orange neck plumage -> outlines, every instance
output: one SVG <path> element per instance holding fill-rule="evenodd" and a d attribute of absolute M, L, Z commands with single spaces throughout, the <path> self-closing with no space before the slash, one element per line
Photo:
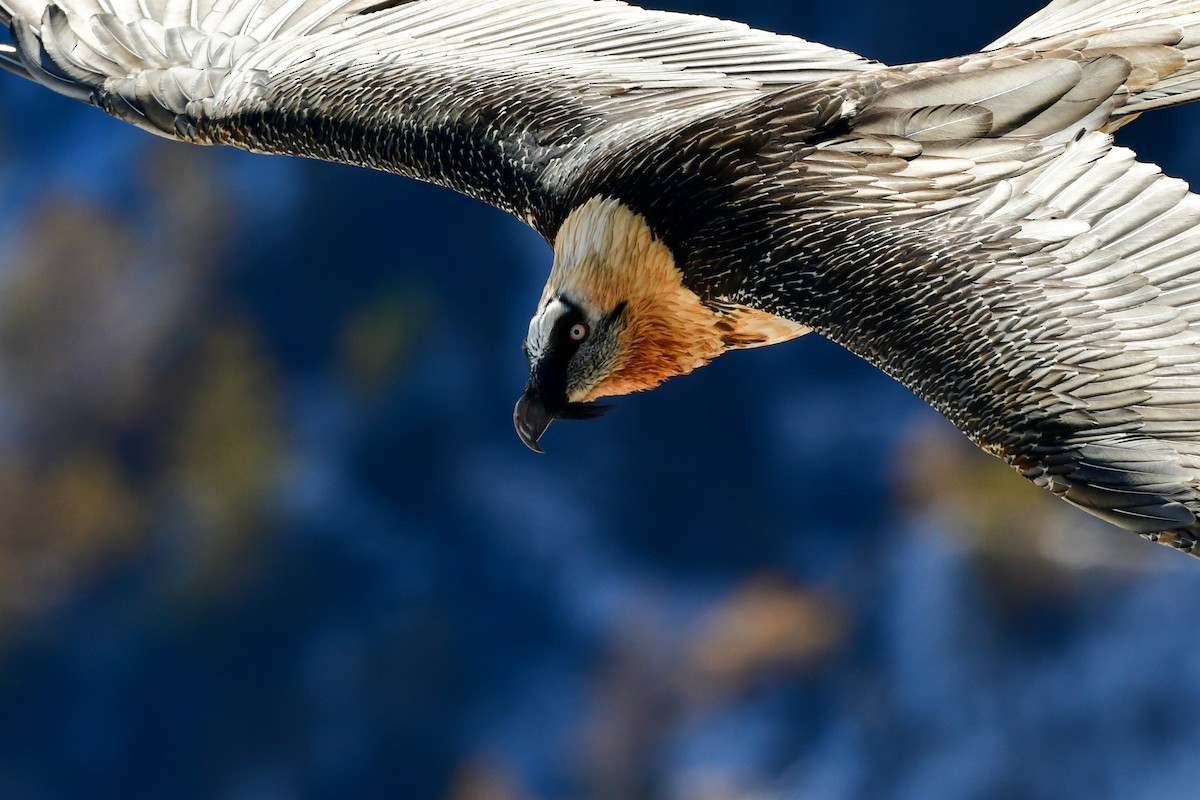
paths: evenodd
<path fill-rule="evenodd" d="M 593 198 L 573 211 L 561 227 L 555 241 L 555 262 L 542 299 L 544 305 L 554 294 L 568 295 L 584 306 L 608 312 L 625 302 L 621 348 L 610 374 L 598 383 L 582 401 L 652 388 L 668 378 L 689 373 L 730 348 L 764 345 L 796 337 L 809 329 L 759 311 L 720 302 L 710 307 L 683 285 L 683 278 L 668 247 L 652 233 L 644 218 L 615 199 Z"/>

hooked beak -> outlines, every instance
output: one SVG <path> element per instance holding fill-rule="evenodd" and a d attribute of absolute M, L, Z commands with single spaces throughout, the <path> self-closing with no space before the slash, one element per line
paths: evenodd
<path fill-rule="evenodd" d="M 539 453 L 544 453 L 538 442 L 555 417 L 547 409 L 539 392 L 532 387 L 528 387 L 515 406 L 513 418 L 516 430 L 522 442 L 533 451 Z"/>
<path fill-rule="evenodd" d="M 554 419 L 594 419 L 606 413 L 610 406 L 593 402 L 584 403 L 580 402 L 568 403 L 556 413 L 547 408 L 539 390 L 530 385 L 525 391 L 515 406 L 513 418 L 516 430 L 522 442 L 534 452 L 545 453 L 538 441 Z"/>

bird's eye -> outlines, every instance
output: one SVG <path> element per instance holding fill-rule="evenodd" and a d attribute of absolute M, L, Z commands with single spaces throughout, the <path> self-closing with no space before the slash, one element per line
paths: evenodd
<path fill-rule="evenodd" d="M 573 342 L 582 342 L 589 335 L 589 329 L 587 325 L 583 323 L 575 323 L 569 330 L 568 335 Z"/>

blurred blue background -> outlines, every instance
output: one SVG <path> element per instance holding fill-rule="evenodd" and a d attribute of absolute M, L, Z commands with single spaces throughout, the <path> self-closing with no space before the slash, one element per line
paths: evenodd
<path fill-rule="evenodd" d="M 1200 786 L 1200 625 L 1200 563 L 1119 532 L 1039 493 L 883 375 L 815 335 L 785 346 L 730 355 L 653 393 L 622 399 L 603 421 L 555 425 L 539 458 L 517 441 L 509 415 L 526 377 L 520 344 L 552 255 L 521 223 L 452 193 L 361 170 L 164 143 L 28 83 L 0 79 L 0 730 L 0 798 L 397 798 L 483 800 L 686 798 L 1182 798 Z M 692 1 L 671 8 L 730 17 L 899 63 L 977 50 L 1037 5 L 860 0 L 854 4 Z M 1200 178 L 1197 108 L 1156 113 L 1122 131 L 1119 139 L 1177 176 Z"/>

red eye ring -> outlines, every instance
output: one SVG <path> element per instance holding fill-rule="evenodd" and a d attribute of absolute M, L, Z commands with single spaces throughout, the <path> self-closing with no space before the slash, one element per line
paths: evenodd
<path fill-rule="evenodd" d="M 568 335 L 573 342 L 581 342 L 586 339 L 589 333 L 589 329 L 587 325 L 581 322 L 577 322 L 569 328 Z"/>

